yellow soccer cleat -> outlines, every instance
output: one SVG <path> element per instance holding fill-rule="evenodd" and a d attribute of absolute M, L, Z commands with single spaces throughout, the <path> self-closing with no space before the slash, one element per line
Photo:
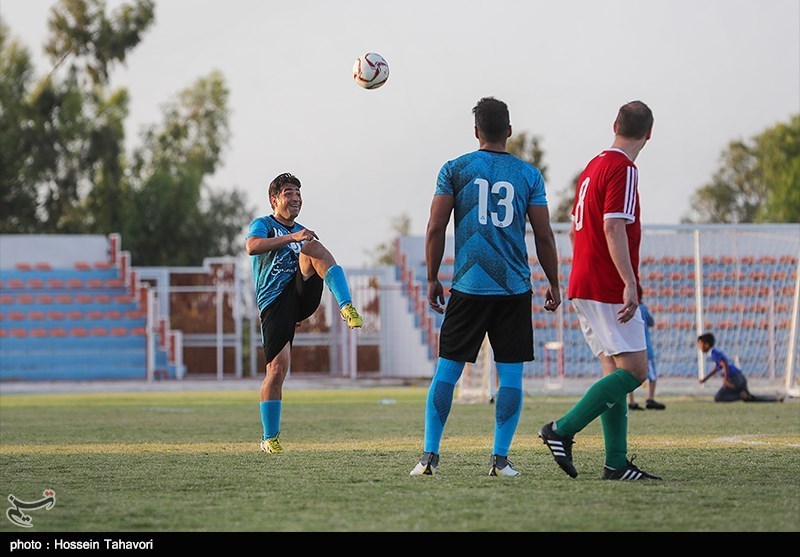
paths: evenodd
<path fill-rule="evenodd" d="M 347 324 L 348 328 L 360 328 L 363 324 L 363 320 L 352 303 L 349 303 L 340 309 L 340 313 L 343 319 Z"/>
<path fill-rule="evenodd" d="M 262 452 L 275 454 L 284 453 L 285 449 L 283 448 L 277 435 L 260 442 L 260 448 Z"/>

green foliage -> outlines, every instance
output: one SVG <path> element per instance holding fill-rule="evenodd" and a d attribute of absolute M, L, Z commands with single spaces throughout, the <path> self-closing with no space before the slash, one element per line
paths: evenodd
<path fill-rule="evenodd" d="M 34 232 L 38 225 L 36 190 L 30 186 L 30 163 L 28 154 L 33 137 L 30 115 L 31 109 L 25 99 L 33 78 L 33 68 L 28 50 L 17 41 L 10 38 L 8 29 L 0 19 L 0 233 L 19 232 Z"/>
<path fill-rule="evenodd" d="M 752 143 L 734 140 L 722 154 L 719 168 L 710 183 L 698 189 L 691 198 L 692 210 L 681 220 L 688 223 L 711 223 L 800 222 L 800 116 L 793 116 L 788 123 L 780 123 L 754 137 Z"/>
<path fill-rule="evenodd" d="M 758 222 L 800 222 L 800 114 L 792 117 L 788 123 L 781 123 L 767 130 L 755 138 L 755 150 L 758 156 L 758 171 L 764 182 L 768 187 L 765 201 L 759 208 L 757 216 Z"/>
<path fill-rule="evenodd" d="M 142 145 L 134 149 L 130 158 L 126 155 L 124 122 L 128 115 L 129 97 L 127 89 L 107 90 L 112 68 L 124 62 L 154 21 L 154 0 L 131 0 L 107 15 L 104 0 L 62 0 L 50 11 L 49 35 L 45 50 L 54 64 L 49 74 L 36 81 L 27 49 L 9 38 L 8 29 L 0 22 L 0 163 L 0 233 L 122 233 L 123 248 L 132 252 L 135 265 L 199 265 L 206 256 L 240 254 L 240 235 L 254 212 L 245 207 L 245 196 L 238 189 L 226 194 L 213 191 L 204 181 L 217 170 L 230 137 L 228 100 L 229 94 L 221 72 L 212 72 L 185 89 L 163 110 L 163 123 L 151 126 L 142 136 Z"/>
<path fill-rule="evenodd" d="M 409 235 L 411 228 L 411 220 L 407 213 L 391 219 L 390 226 L 392 233 L 392 238 L 389 240 L 376 246 L 373 252 L 368 253 L 371 259 L 372 266 L 391 265 L 395 264 L 395 239 L 399 237 Z"/>
<path fill-rule="evenodd" d="M 536 434 L 541 424 L 566 412 L 578 398 L 570 396 L 527 395 L 510 456 L 522 475 L 517 478 L 488 477 L 495 408 L 489 404 L 454 404 L 442 442 L 439 472 L 435 477 L 408 477 L 422 449 L 426 387 L 311 390 L 284 389 L 282 436 L 286 454 L 265 456 L 257 449 L 261 432 L 256 386 L 249 390 L 68 394 L 3 394 L 0 427 L 0 467 L 5 494 L 33 498 L 49 487 L 57 491 L 57 504 L 52 510 L 31 512 L 36 532 L 307 532 L 423 532 L 796 532 L 800 529 L 797 437 L 800 433 L 800 405 L 796 400 L 780 404 L 713 403 L 710 396 L 665 396 L 666 412 L 640 412 L 630 418 L 628 446 L 640 468 L 664 477 L 662 483 L 600 481 L 603 460 L 602 429 L 598 419 L 577 435 L 573 453 L 580 475 L 571 480 L 558 468 Z M 0 531 L 20 533 L 8 520 L 1 520 Z"/>
<path fill-rule="evenodd" d="M 512 154 L 536 167 L 541 173 L 544 180 L 547 181 L 547 176 L 548 168 L 544 161 L 544 150 L 540 147 L 541 139 L 539 136 L 529 135 L 526 131 L 519 134 L 514 134 L 507 140 L 506 150 Z"/>
<path fill-rule="evenodd" d="M 553 222 L 568 223 L 571 221 L 571 215 L 574 203 L 576 189 L 578 180 L 580 177 L 580 172 L 577 172 L 570 182 L 558 193 L 558 202 L 556 206 L 552 211 L 552 218 Z"/>

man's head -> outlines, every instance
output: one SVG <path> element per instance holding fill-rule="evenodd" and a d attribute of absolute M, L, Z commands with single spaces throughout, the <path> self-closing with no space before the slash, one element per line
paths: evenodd
<path fill-rule="evenodd" d="M 288 220 L 293 220 L 299 213 L 302 203 L 300 192 L 301 183 L 299 179 L 290 173 L 282 173 L 275 178 L 269 185 L 268 191 L 269 201 L 274 214 Z"/>
<path fill-rule="evenodd" d="M 480 99 L 472 111 L 475 119 L 476 134 L 479 133 L 486 141 L 494 143 L 499 142 L 503 142 L 511 135 L 510 118 L 508 108 L 504 102 L 492 97 L 485 97 Z"/>
<path fill-rule="evenodd" d="M 280 195 L 281 192 L 285 186 L 290 185 L 295 186 L 299 190 L 301 183 L 299 179 L 290 173 L 281 173 L 269 184 L 268 190 L 268 194 L 270 205 L 274 208 L 276 204 L 274 198 Z"/>
<path fill-rule="evenodd" d="M 638 140 L 650 138 L 654 120 L 652 112 L 646 104 L 640 101 L 636 100 L 627 103 L 620 108 L 614 124 L 614 131 L 616 135 L 628 139 Z"/>
<path fill-rule="evenodd" d="M 703 352 L 708 352 L 715 344 L 715 336 L 711 333 L 706 333 L 699 335 L 697 341 L 698 345 Z"/>

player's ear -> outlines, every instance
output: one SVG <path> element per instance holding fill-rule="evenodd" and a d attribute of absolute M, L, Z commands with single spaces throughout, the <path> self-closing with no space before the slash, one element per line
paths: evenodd
<path fill-rule="evenodd" d="M 480 140 L 480 136 L 477 124 L 475 127 L 474 125 L 474 134 L 476 139 Z"/>
<path fill-rule="evenodd" d="M 511 137 L 512 133 L 512 126 L 510 125 L 508 126 L 507 137 Z"/>

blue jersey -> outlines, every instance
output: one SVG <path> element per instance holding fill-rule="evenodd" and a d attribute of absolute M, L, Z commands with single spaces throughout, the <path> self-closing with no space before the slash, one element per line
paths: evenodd
<path fill-rule="evenodd" d="M 712 348 L 710 351 L 710 359 L 714 362 L 715 366 L 719 366 L 721 369 L 721 362 L 725 362 L 728 365 L 729 375 L 733 376 L 742 372 L 728 357 L 725 353 L 717 348 Z"/>
<path fill-rule="evenodd" d="M 526 233 L 527 210 L 530 205 L 547 206 L 544 181 L 539 170 L 528 163 L 508 153 L 479 150 L 444 163 L 438 175 L 436 195 L 450 195 L 454 197 L 455 260 L 452 288 L 459 292 L 474 295 L 517 295 L 531 290 L 530 270 L 525 237 Z"/>
<path fill-rule="evenodd" d="M 303 242 L 293 242 L 279 248 L 262 254 L 251 255 L 251 260 L 254 279 L 257 305 L 261 311 L 275 300 L 295 274 L 299 266 L 299 255 Z M 270 238 L 294 233 L 305 228 L 296 221 L 290 229 L 282 224 L 271 215 L 254 219 L 251 223 L 247 237 Z"/>
<path fill-rule="evenodd" d="M 648 360 L 652 360 L 655 359 L 655 353 L 652 341 L 650 329 L 656 324 L 654 318 L 645 304 L 641 302 L 640 307 L 643 319 L 645 323 L 645 333 L 647 356 Z"/>

